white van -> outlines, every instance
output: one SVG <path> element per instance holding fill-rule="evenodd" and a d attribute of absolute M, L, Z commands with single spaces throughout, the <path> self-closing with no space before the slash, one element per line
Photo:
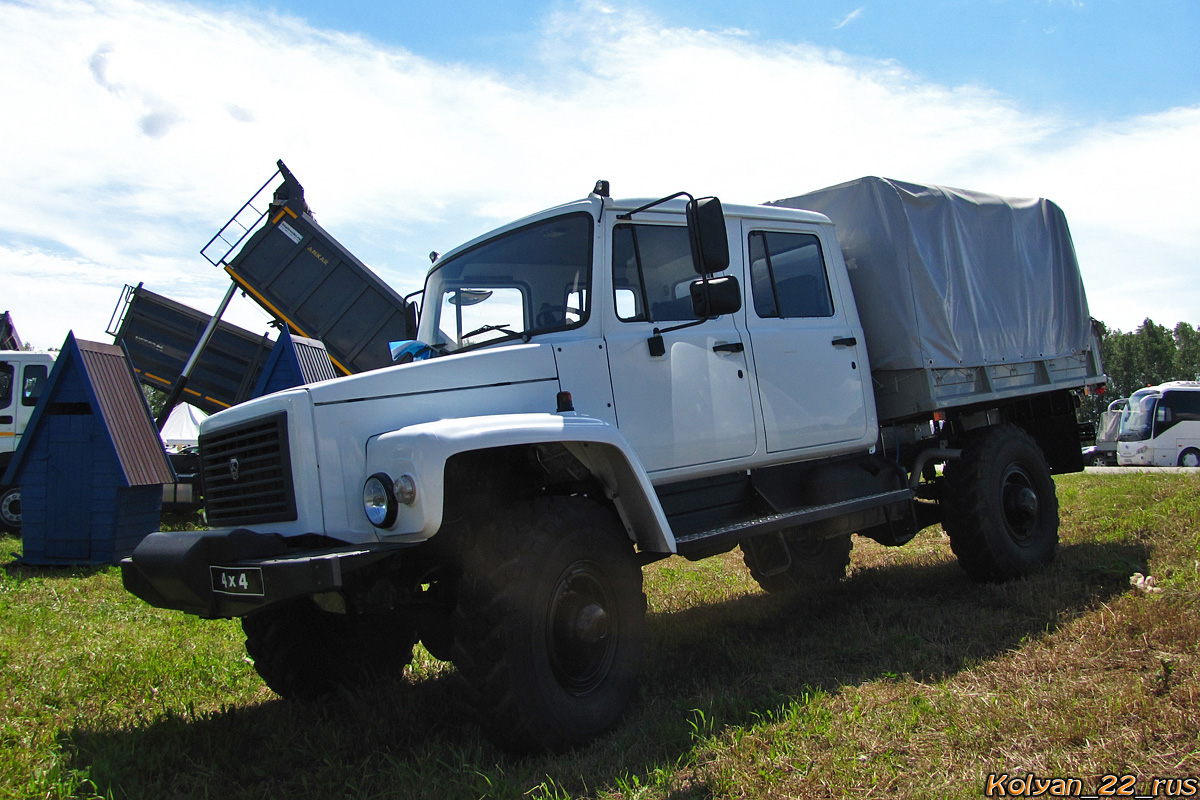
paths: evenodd
<path fill-rule="evenodd" d="M 1200 467 L 1200 381 L 1176 381 L 1138 390 L 1132 394 L 1121 418 L 1118 440 L 1118 463 L 1123 466 L 1167 466 Z"/>

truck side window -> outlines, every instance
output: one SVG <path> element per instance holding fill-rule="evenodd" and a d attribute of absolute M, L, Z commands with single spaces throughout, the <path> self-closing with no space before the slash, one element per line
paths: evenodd
<path fill-rule="evenodd" d="M 13 366 L 9 363 L 3 361 L 0 365 L 0 409 L 6 408 L 12 403 L 14 370 Z"/>
<path fill-rule="evenodd" d="M 618 318 L 627 322 L 650 321 L 685 321 L 697 319 L 691 303 L 690 284 L 699 277 L 694 270 L 687 230 L 680 226 L 620 224 L 613 229 L 613 271 L 614 293 Z"/>
<path fill-rule="evenodd" d="M 754 231 L 749 236 L 750 267 L 753 298 L 756 312 L 760 318 L 830 317 L 835 314 L 819 239 L 813 234 Z"/>
<path fill-rule="evenodd" d="M 46 380 L 48 372 L 47 366 L 42 364 L 35 364 L 24 367 L 22 395 L 22 406 L 36 406 Z"/>

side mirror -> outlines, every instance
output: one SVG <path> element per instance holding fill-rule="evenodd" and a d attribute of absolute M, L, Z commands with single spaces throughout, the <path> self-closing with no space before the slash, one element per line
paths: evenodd
<path fill-rule="evenodd" d="M 715 197 L 689 200 L 686 207 L 686 219 L 695 269 L 698 275 L 710 274 L 726 270 L 729 264 L 729 249 L 724 216 L 720 201 Z"/>
<path fill-rule="evenodd" d="M 694 313 L 701 319 L 736 313 L 742 306 L 740 287 L 735 276 L 722 276 L 706 280 L 698 280 L 690 283 L 690 291 Z"/>

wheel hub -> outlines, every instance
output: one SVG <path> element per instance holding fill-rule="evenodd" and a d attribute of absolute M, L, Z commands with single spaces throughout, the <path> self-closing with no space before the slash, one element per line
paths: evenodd
<path fill-rule="evenodd" d="M 1038 512 L 1039 502 L 1036 494 L 1031 488 L 1023 487 L 1015 492 L 1012 502 L 1013 507 L 1018 516 L 1027 520 L 1032 520 L 1036 518 Z"/>
<path fill-rule="evenodd" d="M 577 696 L 589 694 L 604 683 L 615 656 L 618 619 L 610 613 L 615 601 L 594 564 L 575 564 L 560 578 L 553 594 L 548 612 L 547 649 L 552 670 L 563 688 Z"/>
<path fill-rule="evenodd" d="M 579 611 L 574 624 L 574 634 L 581 642 L 592 643 L 598 642 L 606 638 L 609 632 L 608 615 L 604 608 L 594 603 L 586 606 Z"/>
<path fill-rule="evenodd" d="M 1040 507 L 1040 500 L 1032 485 L 1030 477 L 1020 468 L 1013 468 L 1006 474 L 1003 484 L 1002 497 L 1004 516 L 1012 538 L 1019 543 L 1025 544 L 1031 540 L 1039 517 Z"/>

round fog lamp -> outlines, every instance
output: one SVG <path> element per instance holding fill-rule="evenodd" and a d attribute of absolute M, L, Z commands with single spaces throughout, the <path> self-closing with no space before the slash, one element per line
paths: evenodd
<path fill-rule="evenodd" d="M 397 503 L 393 487 L 393 482 L 389 475 L 382 473 L 376 473 L 367 479 L 363 488 L 363 501 L 364 511 L 368 519 L 374 527 L 385 528 L 390 527 L 395 521 L 397 514 Z"/>

